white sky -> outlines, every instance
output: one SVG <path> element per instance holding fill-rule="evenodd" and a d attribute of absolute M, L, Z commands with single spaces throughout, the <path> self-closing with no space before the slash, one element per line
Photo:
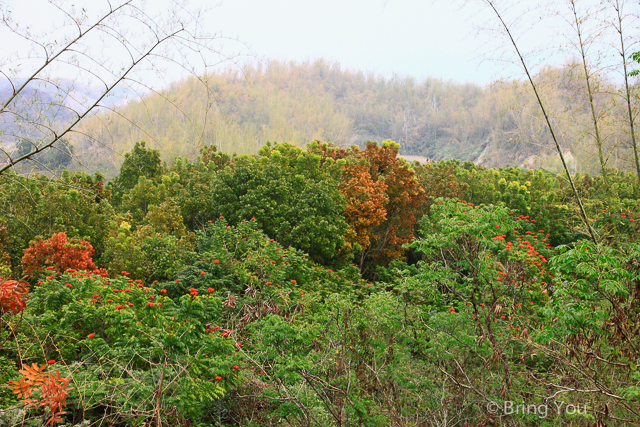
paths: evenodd
<path fill-rule="evenodd" d="M 520 68 L 507 63 L 482 59 L 514 52 L 510 45 L 489 32 L 475 30 L 480 26 L 486 26 L 489 19 L 495 18 L 489 10 L 471 6 L 463 6 L 463 0 L 223 0 L 218 4 L 211 0 L 190 0 L 193 6 L 212 6 L 200 21 L 205 30 L 212 33 L 221 32 L 224 36 L 236 37 L 251 48 L 251 52 L 260 58 L 293 61 L 303 61 L 321 58 L 338 62 L 345 68 L 374 72 L 389 77 L 394 74 L 414 77 L 420 81 L 428 76 L 459 82 L 486 84 L 500 78 L 523 78 Z M 525 52 L 562 40 L 556 33 L 570 34 L 570 27 L 559 30 L 561 21 L 545 20 L 542 24 L 518 18 L 518 10 L 512 7 L 508 15 L 510 26 L 517 32 L 519 45 Z M 11 9 L 16 20 L 51 35 L 51 29 L 61 25 L 63 15 L 53 9 L 46 0 L 0 0 L 4 10 Z M 0 27 L 0 68 L 6 72 L 7 64 L 5 60 L 14 51 L 27 51 L 19 39 L 8 37 L 6 27 Z M 107 4 L 106 0 L 52 0 L 68 7 L 72 4 L 83 6 L 97 17 Z M 119 69 L 118 60 L 126 62 L 127 56 L 115 45 L 105 49 L 99 56 L 112 69 Z M 187 5 L 187 0 L 147 0 L 146 6 L 150 13 L 167 14 L 169 4 Z M 228 54 L 248 52 L 240 44 L 228 42 L 221 49 Z M 179 77 L 177 71 L 169 66 L 160 73 L 165 84 Z M 522 0 L 519 11 L 536 4 L 537 0 Z M 543 58 L 544 63 L 560 62 L 564 59 L 556 55 Z M 28 61 L 20 60 L 11 66 L 21 62 L 24 70 Z M 553 5 L 564 6 L 564 0 L 559 3 L 549 0 Z M 113 0 L 116 5 L 125 0 Z M 596 0 L 579 0 L 588 3 Z M 507 0 L 493 0 L 499 3 Z"/>
<path fill-rule="evenodd" d="M 497 75 L 502 75 L 502 66 L 495 63 L 481 63 L 476 53 L 483 43 L 481 38 L 474 37 L 469 13 L 448 1 L 410 0 L 328 0 L 320 1 L 298 0 L 228 0 L 211 12 L 210 29 L 219 28 L 226 34 L 234 34 L 251 45 L 255 52 L 265 57 L 283 60 L 312 60 L 319 57 L 337 61 L 344 67 L 364 70 L 382 74 L 388 77 L 394 73 L 404 76 L 412 76 L 420 80 L 428 76 L 465 82 L 488 83 Z"/>

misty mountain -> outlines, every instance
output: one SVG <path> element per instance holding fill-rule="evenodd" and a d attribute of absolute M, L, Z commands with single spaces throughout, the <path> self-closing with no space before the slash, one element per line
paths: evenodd
<path fill-rule="evenodd" d="M 499 82 L 484 86 L 428 78 L 420 82 L 412 78 L 385 78 L 369 73 L 344 69 L 338 65 L 321 60 L 311 63 L 286 63 L 273 61 L 267 66 L 250 66 L 243 69 L 229 69 L 176 82 L 162 91 L 147 95 L 98 114 L 84 121 L 70 140 L 77 154 L 81 153 L 86 167 L 107 170 L 108 174 L 115 174 L 125 152 L 141 139 L 152 147 L 160 149 L 165 160 L 170 161 L 177 156 L 195 158 L 203 145 L 215 144 L 222 151 L 253 155 L 266 141 L 291 143 L 302 147 L 313 140 L 329 141 L 343 147 L 355 144 L 363 147 L 366 141 L 391 139 L 401 144 L 401 155 L 427 157 L 435 160 L 456 159 L 475 162 L 490 167 L 542 167 L 558 171 L 555 149 L 528 82 L 516 80 Z M 590 116 L 578 73 L 572 72 L 574 64 L 568 63 L 564 67 L 543 69 L 535 78 L 574 171 L 598 173 L 589 126 Z M 621 105 L 612 95 L 616 88 L 605 80 L 598 83 L 602 89 L 595 101 L 606 106 L 609 120 L 603 123 L 601 131 L 605 138 L 611 168 L 626 168 L 630 163 Z"/>

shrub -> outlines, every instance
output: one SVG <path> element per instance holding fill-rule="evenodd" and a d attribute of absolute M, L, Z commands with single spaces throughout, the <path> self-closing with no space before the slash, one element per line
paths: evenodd
<path fill-rule="evenodd" d="M 107 423 L 140 425 L 158 415 L 177 426 L 184 418 L 199 419 L 206 416 L 209 407 L 227 391 L 240 377 L 238 349 L 232 336 L 219 327 L 222 313 L 222 302 L 216 295 L 207 293 L 203 295 L 181 295 L 175 302 L 157 290 L 123 275 L 113 279 L 83 271 L 70 271 L 43 281 L 30 298 L 18 335 L 17 344 L 23 364 L 49 364 L 60 372 L 60 377 L 69 377 L 68 418 L 95 420 L 107 417 Z"/>
<path fill-rule="evenodd" d="M 65 232 L 54 233 L 51 238 L 45 241 L 40 238 L 28 248 L 24 250 L 25 255 L 22 259 L 22 265 L 24 274 L 31 278 L 36 278 L 42 276 L 46 268 L 53 271 L 58 274 L 69 269 L 74 269 L 93 270 L 97 268 L 91 257 L 94 252 L 92 245 L 87 240 L 77 239 L 68 240 Z"/>

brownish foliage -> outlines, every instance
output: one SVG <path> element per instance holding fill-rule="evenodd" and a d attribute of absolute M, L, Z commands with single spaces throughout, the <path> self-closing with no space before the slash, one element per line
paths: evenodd
<path fill-rule="evenodd" d="M 400 259 L 404 257 L 403 245 L 413 240 L 413 227 L 417 221 L 416 213 L 420 213 L 427 198 L 415 175 L 411 165 L 398 157 L 399 145 L 391 141 L 386 141 L 379 145 L 373 141 L 368 141 L 364 151 L 355 146 L 345 150 L 329 144 L 322 144 L 317 146 L 318 153 L 322 155 L 322 163 L 332 158 L 334 162 L 345 161 L 340 184 L 340 190 L 348 203 L 344 214 L 350 228 L 345 237 L 349 245 L 360 245 L 360 271 L 365 272 L 374 264 L 387 265 L 392 259 Z"/>
<path fill-rule="evenodd" d="M 18 281 L 14 280 L 10 280 L 4 281 L 0 276 L 0 310 L 2 314 L 9 312 L 16 314 L 24 309 L 26 305 L 23 299 L 28 293 L 29 285 L 26 281 L 22 280 Z"/>
<path fill-rule="evenodd" d="M 24 274 L 32 278 L 36 278 L 44 272 L 44 268 L 52 269 L 58 274 L 69 269 L 89 270 L 93 270 L 97 268 L 91 257 L 94 252 L 92 245 L 87 241 L 80 239 L 74 239 L 68 241 L 65 232 L 56 233 L 49 239 L 45 241 L 41 239 L 34 243 L 28 248 L 24 250 L 25 254 L 22 259 L 22 263 Z"/>
<path fill-rule="evenodd" d="M 458 182 L 455 175 L 456 165 L 452 164 L 434 163 L 428 163 L 416 166 L 415 170 L 418 181 L 424 190 L 426 199 L 425 208 L 427 208 L 432 204 L 433 200 L 439 197 L 454 198 L 460 198 L 468 188 L 468 184 Z"/>
<path fill-rule="evenodd" d="M 387 215 L 387 220 L 377 227 L 376 237 L 370 249 L 372 263 L 385 265 L 393 259 L 400 259 L 404 257 L 403 245 L 413 240 L 413 227 L 417 220 L 415 214 L 419 210 L 426 199 L 424 191 L 416 179 L 415 174 L 409 163 L 397 158 L 400 145 L 387 140 L 380 147 L 376 142 L 368 141 L 367 146 L 363 154 L 370 166 L 370 173 L 373 180 L 383 180 L 387 187 L 385 208 Z"/>
<path fill-rule="evenodd" d="M 345 197 L 348 205 L 345 210 L 345 218 L 350 228 L 349 233 L 351 233 L 349 241 L 353 241 L 365 248 L 369 247 L 374 236 L 373 228 L 379 225 L 387 219 L 385 204 L 387 200 L 386 192 L 387 186 L 383 181 L 373 180 L 367 166 L 362 164 L 353 164 L 345 167 L 340 185 L 340 190 Z"/>
<path fill-rule="evenodd" d="M 11 387 L 18 398 L 22 398 L 20 402 L 39 408 L 47 408 L 50 412 L 51 416 L 45 425 L 50 425 L 63 420 L 59 416 L 66 413 L 62 410 L 66 405 L 67 391 L 73 388 L 68 386 L 69 378 L 61 378 L 57 369 L 55 375 L 43 372 L 47 367 L 47 365 L 39 366 L 34 362 L 31 367 L 26 365 L 19 372 L 24 375 L 19 381 L 11 383 Z M 35 391 L 39 391 L 39 398 L 32 398 Z"/>

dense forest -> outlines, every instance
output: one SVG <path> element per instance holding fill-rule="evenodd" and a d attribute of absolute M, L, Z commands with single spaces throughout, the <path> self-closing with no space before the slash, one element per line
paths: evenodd
<path fill-rule="evenodd" d="M 116 174 L 123 157 L 116 154 L 130 150 L 137 141 L 144 140 L 153 148 L 160 148 L 164 160 L 169 161 L 176 155 L 194 160 L 203 144 L 215 144 L 224 152 L 255 155 L 265 141 L 285 141 L 300 147 L 313 140 L 330 141 L 343 148 L 356 144 L 364 149 L 364 141 L 391 139 L 401 144 L 401 155 L 421 156 L 436 160 L 458 159 L 492 167 L 543 168 L 557 173 L 561 168 L 550 136 L 528 80 L 499 81 L 485 86 L 458 83 L 430 78 L 420 82 L 412 78 L 390 78 L 341 68 L 339 64 L 319 60 L 312 63 L 284 63 L 270 60 L 269 64 L 235 68 L 174 83 L 165 90 L 150 94 L 87 120 L 71 142 L 85 171 L 100 171 L 110 178 Z M 563 67 L 544 67 L 533 78 L 557 129 L 556 133 L 567 151 L 573 173 L 601 174 L 601 167 L 595 154 L 596 139 L 592 131 L 592 117 L 580 61 L 568 61 Z M 626 101 L 622 95 L 620 84 L 610 81 L 605 73 L 593 73 L 590 83 L 607 168 L 629 170 L 633 167 Z M 632 85 L 634 115 L 638 105 L 637 86 Z"/>
<path fill-rule="evenodd" d="M 162 152 L 137 141 L 109 182 L 103 175 L 64 171 L 58 176 L 0 174 L 0 320 L 0 424 L 39 426 L 43 424 L 133 426 L 480 426 L 626 426 L 640 423 L 640 247 L 637 242 L 640 213 L 637 175 L 613 170 L 606 178 L 580 174 L 572 176 L 587 217 L 582 219 L 567 176 L 540 169 L 490 168 L 456 159 L 412 164 L 399 157 L 400 145 L 388 140 L 344 147 L 316 140 L 305 145 L 269 142 L 252 155 L 233 155 L 204 144 L 195 158 L 176 157 L 164 162 Z M 338 115 L 327 114 L 321 127 L 332 138 L 348 138 L 351 127 L 368 122 L 348 122 L 342 135 Z M 286 72 L 322 70 L 320 66 L 283 68 Z M 276 129 L 274 124 L 254 133 L 255 138 Z M 334 112 L 335 95 L 325 100 Z"/>
<path fill-rule="evenodd" d="M 305 62 L 262 60 L 242 40 L 225 36 L 209 14 L 209 2 L 168 1 L 162 7 L 142 1 L 49 0 L 25 7 L 22 1 L 0 6 L 0 32 L 6 48 L 0 59 L 0 426 L 185 427 L 259 426 L 322 427 L 489 427 L 618 427 L 640 425 L 640 165 L 637 116 L 640 112 L 638 3 L 621 0 L 525 3 L 493 0 L 463 2 L 475 31 L 487 44 L 473 53 L 517 66 L 521 74 L 482 85 L 361 72 L 324 59 Z M 373 30 L 392 48 L 421 66 L 439 51 L 462 58 L 453 33 L 438 37 L 439 48 L 428 54 L 415 46 L 410 21 L 383 10 L 380 22 L 361 12 L 367 31 L 348 26 L 375 55 L 399 70 L 406 69 L 372 41 Z M 333 23 L 316 29 L 308 16 L 289 17 L 285 26 L 266 17 L 241 23 L 296 37 L 288 23 L 309 22 L 308 33 L 325 38 Z M 334 34 L 349 47 L 349 34 Z M 445 20 L 434 4 L 432 16 Z"/>

